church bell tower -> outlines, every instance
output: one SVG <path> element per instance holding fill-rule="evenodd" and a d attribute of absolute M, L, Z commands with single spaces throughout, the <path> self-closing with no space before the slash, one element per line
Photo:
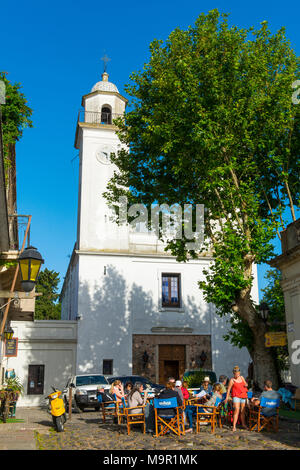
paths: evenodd
<path fill-rule="evenodd" d="M 90 93 L 82 97 L 82 105 L 83 109 L 79 111 L 75 140 L 75 148 L 79 149 L 80 166 L 79 171 L 79 193 L 77 235 L 77 250 L 88 251 L 126 250 L 128 246 L 128 236 L 126 227 L 120 227 L 112 221 L 111 212 L 103 195 L 107 187 L 108 182 L 118 168 L 110 161 L 110 155 L 121 149 L 121 144 L 116 133 L 117 128 L 113 123 L 114 119 L 124 114 L 127 99 L 120 94 L 116 85 L 109 81 L 109 74 L 105 70 L 102 79 L 94 85 Z"/>

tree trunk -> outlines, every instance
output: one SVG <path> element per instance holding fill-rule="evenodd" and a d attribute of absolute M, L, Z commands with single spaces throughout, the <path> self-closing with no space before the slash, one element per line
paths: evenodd
<path fill-rule="evenodd" d="M 249 290 L 242 293 L 241 297 L 237 303 L 238 307 L 238 312 L 242 319 L 247 322 L 253 334 L 253 348 L 251 352 L 251 356 L 253 360 L 254 374 L 254 381 L 263 389 L 265 379 L 266 380 L 271 380 L 274 389 L 278 389 L 278 377 L 275 358 L 270 349 L 265 346 L 265 333 L 267 332 L 265 323 L 263 321 L 259 316 L 257 311 L 253 305 L 250 294 L 250 290 Z"/>
<path fill-rule="evenodd" d="M 271 380 L 274 389 L 276 390 L 278 387 L 278 376 L 277 372 L 276 363 L 273 355 L 270 348 L 265 347 L 265 336 L 266 330 L 265 325 L 261 321 L 262 325 L 254 332 L 254 339 L 252 355 L 253 359 L 254 369 L 254 380 L 263 390 L 264 380 Z"/>
<path fill-rule="evenodd" d="M 16 157 L 15 144 L 9 144 L 8 153 L 8 159 L 9 163 L 6 172 L 6 179 L 7 207 L 8 215 L 17 214 L 17 207 L 16 200 L 17 202 L 16 187 Z M 18 233 L 18 221 L 16 217 L 9 217 L 9 229 L 10 245 L 10 249 L 17 250 L 19 246 Z"/>

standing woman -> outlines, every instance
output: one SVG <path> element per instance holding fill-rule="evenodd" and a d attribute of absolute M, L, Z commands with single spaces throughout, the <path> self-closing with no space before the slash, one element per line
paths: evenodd
<path fill-rule="evenodd" d="M 241 419 L 243 428 L 247 429 L 245 418 L 245 407 L 247 396 L 248 389 L 247 388 L 248 386 L 243 376 L 241 376 L 239 367 L 237 365 L 233 370 L 234 377 L 230 379 L 228 387 L 226 396 L 225 403 L 227 403 L 230 393 L 232 397 L 234 409 L 233 424 L 233 431 L 236 431 L 236 425 L 240 412 L 241 414 Z"/>

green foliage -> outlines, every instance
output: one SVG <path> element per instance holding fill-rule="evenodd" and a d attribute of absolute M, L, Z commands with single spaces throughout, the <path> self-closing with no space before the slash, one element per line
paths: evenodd
<path fill-rule="evenodd" d="M 251 355 L 253 351 L 253 333 L 250 328 L 248 324 L 244 321 L 236 314 L 232 313 L 230 320 L 230 330 L 224 337 L 225 340 L 230 342 L 234 346 L 240 348 L 246 347 Z"/>
<path fill-rule="evenodd" d="M 24 388 L 19 378 L 17 376 L 13 378 L 7 378 L 5 381 L 4 385 L 4 389 L 21 392 L 19 393 L 22 394 L 24 393 Z"/>
<path fill-rule="evenodd" d="M 201 370 L 199 370 L 192 374 L 187 376 L 188 377 L 183 377 L 183 381 L 186 381 L 188 385 L 188 388 L 195 388 L 201 386 L 201 385 L 203 382 L 205 375 L 205 373 Z"/>
<path fill-rule="evenodd" d="M 36 291 L 42 293 L 43 295 L 36 298 L 35 311 L 35 320 L 56 320 L 60 319 L 61 315 L 61 305 L 58 301 L 59 297 L 58 288 L 60 280 L 59 273 L 52 270 L 45 268 L 40 274 L 37 284 Z"/>
<path fill-rule="evenodd" d="M 32 127 L 32 122 L 30 118 L 32 114 L 32 110 L 26 105 L 27 101 L 24 95 L 21 91 L 21 87 L 20 83 L 12 84 L 7 78 L 7 72 L 0 72 L 0 81 L 4 82 L 6 90 L 6 104 L 1 106 L 2 114 L 3 145 L 5 164 L 9 164 L 8 156 L 9 152 L 9 147 L 22 137 L 23 131 L 26 127 Z"/>
<path fill-rule="evenodd" d="M 274 332 L 280 327 L 282 330 L 282 326 L 276 326 L 276 322 L 285 322 L 285 313 L 284 296 L 281 284 L 282 279 L 282 275 L 280 271 L 276 269 L 271 269 L 266 272 L 265 279 L 269 280 L 267 287 L 262 290 L 263 295 L 262 302 L 266 302 L 268 305 L 270 310 L 269 315 L 269 319 L 270 323 L 273 323 L 272 328 Z"/>
<path fill-rule="evenodd" d="M 285 36 L 284 27 L 272 35 L 265 20 L 258 28 L 239 29 L 228 24 L 227 15 L 222 15 L 215 9 L 206 14 L 200 14 L 194 25 L 185 30 L 175 29 L 166 41 L 154 40 L 150 46 L 150 58 L 142 70 L 131 75 L 131 83 L 125 88 L 131 99 L 131 106 L 124 119 L 116 120 L 121 141 L 127 146 L 111 158 L 119 169 L 110 181 L 105 195 L 109 203 L 118 211 L 119 196 L 127 196 L 129 205 L 142 202 L 150 209 L 152 203 L 165 204 L 205 204 L 205 241 L 200 255 L 211 252 L 214 258 L 205 280 L 198 282 L 206 301 L 215 304 L 219 315 L 228 317 L 233 322 L 241 318 L 234 340 L 238 345 L 240 333 L 247 333 L 246 342 L 251 351 L 258 340 L 262 344 L 264 327 L 251 300 L 250 292 L 253 280 L 252 271 L 253 263 L 265 263 L 274 255 L 272 239 L 286 223 L 284 215 L 287 205 L 295 218 L 295 206 L 299 208 L 300 180 L 299 176 L 300 132 L 300 107 L 292 103 L 292 83 L 300 78 L 300 61 Z M 168 240 L 168 248 L 179 261 L 185 261 L 200 254 L 188 250 L 184 236 L 182 240 Z M 235 301 L 239 311 L 232 316 L 231 305 Z"/>
<path fill-rule="evenodd" d="M 16 266 L 17 262 L 15 261 L 8 261 L 0 259 L 0 267 L 6 267 L 8 270 L 11 266 L 12 267 Z"/>

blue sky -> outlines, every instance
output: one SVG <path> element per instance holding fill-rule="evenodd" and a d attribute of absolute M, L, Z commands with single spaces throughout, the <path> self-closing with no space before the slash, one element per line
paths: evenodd
<path fill-rule="evenodd" d="M 17 167 L 18 213 L 32 214 L 31 242 L 40 250 L 46 261 L 45 266 L 59 272 L 62 279 L 65 274 L 76 237 L 78 180 L 78 152 L 74 147 L 74 140 L 77 114 L 81 104 L 81 96 L 89 92 L 94 84 L 101 78 L 102 66 L 101 58 L 105 52 L 112 58 L 108 69 L 110 80 L 118 86 L 120 92 L 124 94 L 123 85 L 128 83 L 130 72 L 141 69 L 149 54 L 149 43 L 155 38 L 164 40 L 175 27 L 185 28 L 194 23 L 199 14 L 217 8 L 222 12 L 230 12 L 230 22 L 240 27 L 259 26 L 260 21 L 267 20 L 272 31 L 276 31 L 282 26 L 286 26 L 287 36 L 296 52 L 300 56 L 299 21 L 300 5 L 298 1 L 261 1 L 243 2 L 239 1 L 153 0 L 143 2 L 135 0 L 107 2 L 90 0 L 86 2 L 76 1 L 18 1 L 2 3 L 0 11 L 1 39 L 0 70 L 8 72 L 9 81 L 21 83 L 29 105 L 33 110 L 34 128 L 25 130 L 23 138 L 17 145 Z M 260 288 L 264 286 L 263 277 L 266 267 L 262 265 L 259 269 Z M 276 241 L 276 248 L 279 253 L 280 245 Z"/>

